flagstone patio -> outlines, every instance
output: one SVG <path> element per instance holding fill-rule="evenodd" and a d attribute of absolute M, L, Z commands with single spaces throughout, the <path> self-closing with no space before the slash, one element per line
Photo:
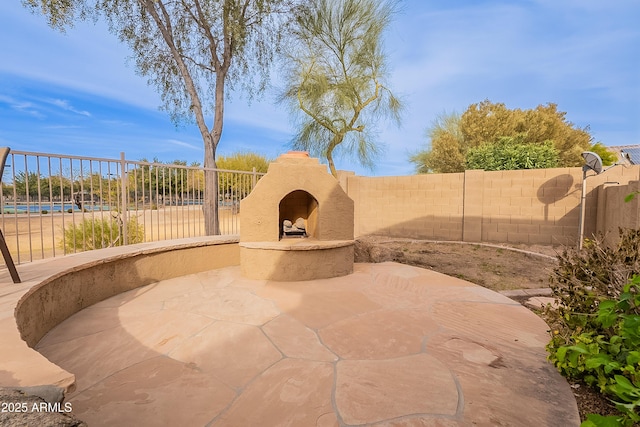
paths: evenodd
<path fill-rule="evenodd" d="M 170 279 L 120 294 L 80 311 L 49 332 L 37 345 L 37 350 L 61 368 L 75 375 L 76 387 L 66 398 L 73 406 L 73 414 L 93 426 L 105 425 L 274 426 L 558 426 L 579 425 L 578 410 L 569 385 L 546 359 L 547 325 L 538 317 L 515 301 L 474 284 L 424 269 L 393 263 L 355 265 L 353 274 L 337 278 L 300 282 L 280 282 L 242 278 L 239 265 Z"/>

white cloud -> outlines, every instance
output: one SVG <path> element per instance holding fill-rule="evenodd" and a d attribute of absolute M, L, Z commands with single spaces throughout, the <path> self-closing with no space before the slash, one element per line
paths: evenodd
<path fill-rule="evenodd" d="M 70 105 L 69 101 L 60 99 L 49 99 L 45 101 L 66 111 L 68 111 L 76 114 L 81 115 L 88 117 L 91 117 L 91 113 L 85 110 L 79 110 Z"/>
<path fill-rule="evenodd" d="M 408 155 L 427 143 L 424 132 L 436 115 L 444 111 L 463 112 L 469 104 L 486 99 L 506 103 L 509 108 L 532 108 L 541 103 L 556 102 L 570 120 L 580 126 L 590 125 L 595 136 L 609 144 L 638 143 L 628 140 L 630 135 L 640 135 L 637 122 L 640 81 L 637 47 L 640 42 L 640 29 L 635 21 L 640 9 L 636 0 L 617 0 L 613 3 L 599 0 L 532 0 L 525 2 L 484 1 L 450 2 L 426 2 L 422 0 L 406 0 L 404 10 L 393 22 L 386 44 L 391 69 L 390 86 L 395 93 L 401 95 L 407 107 L 401 129 L 381 126 L 380 140 L 388 147 L 376 170 L 376 174 L 411 173 L 413 166 L 407 161 Z M 0 97 L 13 110 L 42 119 L 45 114 L 53 117 L 51 105 L 78 115 L 77 120 L 92 115 L 107 119 L 93 124 L 103 125 L 118 138 L 118 149 L 130 149 L 125 136 L 135 140 L 141 154 L 169 151 L 194 157 L 202 151 L 197 129 L 190 124 L 186 130 L 141 129 L 149 123 L 160 123 L 157 115 L 151 120 L 148 111 L 156 111 L 160 101 L 158 94 L 124 60 L 131 52 L 101 24 L 79 23 L 64 36 L 48 28 L 42 16 L 31 15 L 17 2 L 0 2 L 0 32 L 12 41 L 3 46 L 0 71 L 12 78 L 35 82 L 28 96 Z M 218 153 L 233 152 L 238 148 L 277 154 L 285 150 L 294 130 L 285 107 L 273 103 L 274 90 L 249 106 L 243 97 L 236 96 L 226 105 L 224 131 Z M 135 107 L 124 112 L 109 108 L 108 114 L 101 114 L 98 104 L 85 105 L 64 91 L 78 92 L 88 99 L 106 99 L 110 107 L 122 103 Z M 38 96 L 38 87 L 55 87 L 59 91 L 49 95 L 55 103 L 46 104 Z M 355 160 L 343 159 L 341 168 L 358 170 Z M 176 132 L 177 138 L 167 142 L 168 132 Z"/>
<path fill-rule="evenodd" d="M 194 150 L 202 151 L 202 147 L 193 145 L 183 141 L 172 139 L 170 139 L 165 142 L 171 143 L 169 144 L 176 145 L 182 147 L 188 148 Z"/>
<path fill-rule="evenodd" d="M 108 126 L 113 127 L 132 127 L 133 123 L 128 121 L 122 120 L 100 120 L 101 123 Z"/>
<path fill-rule="evenodd" d="M 0 24 L 5 34 L 11 34 L 11 43 L 4 43 L 0 65 L 0 72 L 33 79 L 49 85 L 53 84 L 109 98 L 147 109 L 156 109 L 159 104 L 159 97 L 152 88 L 147 87 L 144 79 L 136 74 L 135 69 L 127 66 L 126 59 L 130 54 L 127 46 L 120 42 L 117 37 L 109 32 L 104 22 L 78 22 L 64 34 L 48 27 L 43 16 L 31 14 L 18 2 L 0 2 Z"/>
<path fill-rule="evenodd" d="M 3 95 L 0 95 L 0 103 L 5 103 L 12 109 L 19 112 L 36 118 L 41 119 L 46 116 L 38 110 L 36 105 L 30 102 L 17 100 L 11 97 Z"/>
<path fill-rule="evenodd" d="M 52 126 L 45 126 L 45 129 L 54 130 L 59 130 L 78 129 L 83 129 L 84 127 L 76 125 L 54 125 Z"/>

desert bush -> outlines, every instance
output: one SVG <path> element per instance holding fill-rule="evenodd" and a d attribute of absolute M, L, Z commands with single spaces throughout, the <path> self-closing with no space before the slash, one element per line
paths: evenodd
<path fill-rule="evenodd" d="M 60 240 L 60 247 L 64 248 L 66 252 L 74 252 L 104 248 L 122 245 L 122 239 L 121 235 L 122 221 L 118 218 L 110 218 L 108 219 L 85 219 L 78 223 L 71 225 L 64 230 L 64 238 Z M 144 226 L 138 223 L 137 218 L 133 217 L 127 221 L 127 237 L 130 244 L 143 242 L 144 238 Z"/>
<path fill-rule="evenodd" d="M 640 406 L 640 229 L 620 230 L 620 241 L 614 246 L 604 245 L 602 237 L 587 241 L 582 250 L 566 249 L 558 257 L 558 265 L 554 269 L 550 279 L 550 284 L 557 305 L 545 307 L 545 315 L 551 328 L 551 340 L 547 347 L 549 358 L 564 376 L 582 380 L 612 398 L 621 415 L 616 417 L 604 417 L 591 414 L 583 426 L 628 426 L 640 421 L 638 410 Z"/>
<path fill-rule="evenodd" d="M 558 303 L 556 307 L 549 307 L 546 314 L 560 332 L 570 332 L 577 327 L 585 328 L 593 319 L 602 300 L 618 298 L 631 277 L 640 273 L 640 229 L 621 229 L 619 242 L 613 246 L 604 245 L 602 237 L 586 241 L 582 250 L 568 248 L 558 255 L 558 265 L 554 269 L 550 278 L 550 285 L 553 295 Z"/>

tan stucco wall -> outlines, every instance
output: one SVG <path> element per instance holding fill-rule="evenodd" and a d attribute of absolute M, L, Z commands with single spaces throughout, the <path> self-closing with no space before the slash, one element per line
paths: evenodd
<path fill-rule="evenodd" d="M 355 205 L 355 236 L 377 234 L 410 238 L 541 244 L 572 244 L 576 242 L 578 233 L 582 175 L 582 168 L 557 168 L 552 169 L 485 172 L 479 171 L 451 174 L 430 174 L 400 177 L 368 177 L 344 176 L 345 186 Z M 620 186 L 640 179 L 640 166 L 625 167 L 616 166 L 597 176 L 588 173 L 585 224 L 585 237 L 595 233 L 598 214 L 598 188 L 606 182 L 613 182 Z"/>
<path fill-rule="evenodd" d="M 241 263 L 241 271 L 243 276 L 252 279 L 280 281 L 303 281 L 345 276 L 353 272 L 354 258 L 354 247 L 352 241 L 344 241 L 339 245 L 332 247 L 317 248 L 309 250 L 302 250 L 272 249 L 253 247 L 244 247 L 241 242 L 240 253 L 241 259 L 251 261 Z"/>

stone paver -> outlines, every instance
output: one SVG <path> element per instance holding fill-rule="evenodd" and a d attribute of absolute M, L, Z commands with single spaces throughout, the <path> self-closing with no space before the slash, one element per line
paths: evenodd
<path fill-rule="evenodd" d="M 392 263 L 356 264 L 353 275 L 310 282 L 279 282 L 242 279 L 239 266 L 173 279 L 122 294 L 81 311 L 55 328 L 36 347 L 49 360 L 77 376 L 77 390 L 68 396 L 74 415 L 92 425 L 287 426 L 513 426 L 570 426 L 579 424 L 577 407 L 569 385 L 546 360 L 547 324 L 515 301 L 467 282 L 416 267 Z"/>
<path fill-rule="evenodd" d="M 338 363 L 336 385 L 336 404 L 338 411 L 347 425 L 367 424 L 401 417 L 411 414 L 428 414 L 435 417 L 447 416 L 452 417 L 456 415 L 460 398 L 454 379 L 447 366 L 436 358 L 426 354 L 416 354 L 411 356 L 384 360 L 346 360 Z"/>

